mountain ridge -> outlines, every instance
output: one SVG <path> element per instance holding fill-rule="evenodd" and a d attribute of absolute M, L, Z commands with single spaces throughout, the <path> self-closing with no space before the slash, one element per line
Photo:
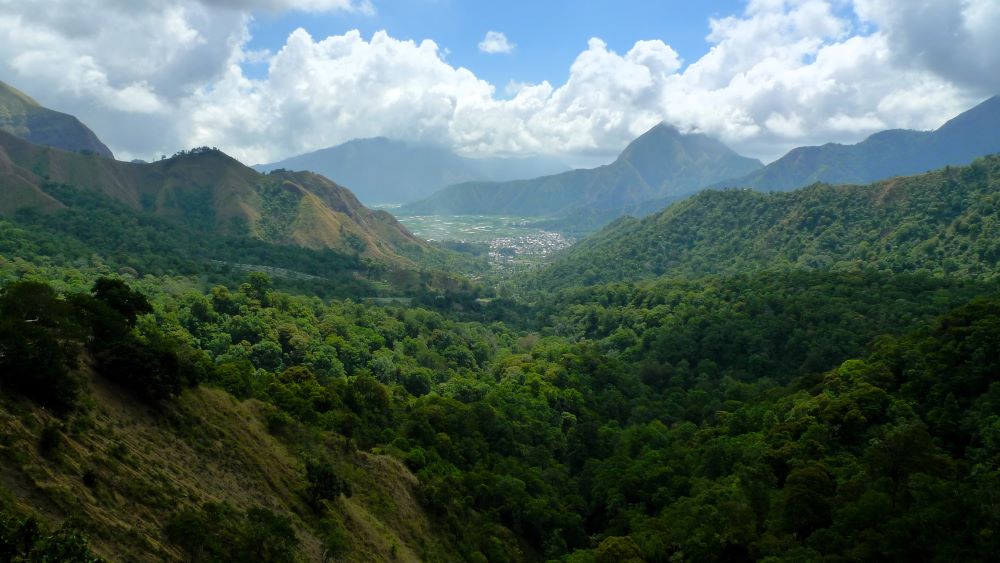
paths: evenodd
<path fill-rule="evenodd" d="M 877 132 L 858 143 L 851 145 L 833 143 L 795 148 L 776 161 L 750 174 L 725 180 L 712 185 L 716 188 L 735 187 L 748 187 L 762 190 L 785 191 L 802 187 L 817 182 L 840 184 L 862 184 L 897 176 L 917 174 L 948 165 L 964 165 L 976 158 L 1000 151 L 1000 96 L 994 96 L 954 117 L 934 131 L 894 129 Z"/>
<path fill-rule="evenodd" d="M 584 213 L 596 210 L 614 215 L 625 214 L 638 207 L 643 201 L 687 193 L 736 173 L 763 167 L 758 160 L 740 156 L 719 141 L 698 133 L 683 133 L 661 122 L 630 143 L 613 163 L 590 169 L 579 169 L 533 179 L 499 183 L 470 182 L 451 186 L 424 200 L 403 206 L 402 212 L 416 214 L 511 214 L 535 216 L 555 216 Z"/>
<path fill-rule="evenodd" d="M 0 129 L 14 135 L 36 144 L 50 146 L 74 152 L 88 152 L 110 159 L 114 158 L 113 153 L 95 134 L 74 116 L 46 108 L 31 97 L 3 81 L 0 81 Z"/>
<path fill-rule="evenodd" d="M 282 172 L 260 174 L 219 151 L 205 148 L 179 154 L 172 158 L 144 164 L 128 163 L 36 145 L 0 130 L 0 175 L 6 192 L 0 213 L 10 214 L 25 207 L 45 212 L 57 211 L 63 204 L 42 189 L 47 183 L 64 184 L 106 196 L 137 212 L 148 212 L 193 228 L 233 235 L 246 235 L 270 242 L 355 253 L 389 263 L 410 264 L 409 255 L 419 254 L 430 247 L 410 233 L 390 215 L 368 209 L 347 189 L 321 176 L 304 172 Z"/>

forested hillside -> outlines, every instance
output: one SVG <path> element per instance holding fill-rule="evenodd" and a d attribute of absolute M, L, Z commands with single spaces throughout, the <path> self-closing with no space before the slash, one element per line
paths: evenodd
<path fill-rule="evenodd" d="M 988 531 L 1000 524 L 990 502 L 1000 463 L 995 434 L 1000 304 L 977 295 L 997 296 L 996 285 L 884 274 L 767 274 L 714 281 L 605 286 L 559 294 L 526 323 L 541 333 L 501 325 L 456 322 L 429 311 L 332 303 L 274 293 L 258 274 L 237 290 L 154 290 L 152 305 L 119 281 L 100 279 L 87 294 L 59 292 L 26 281 L 6 285 L 1 302 L 5 424 L 11 425 L 1 453 L 12 462 L 0 477 L 8 529 L 23 529 L 26 514 L 56 523 L 72 516 L 61 534 L 88 537 L 92 549 L 115 560 L 126 554 L 237 560 L 252 552 L 255 559 L 434 560 L 690 561 L 856 559 L 987 561 L 1000 546 Z M 0 550 L 25 550 L 5 533 Z M 29 399 L 51 408 L 55 415 L 32 408 Z M 40 540 L 36 552 L 57 549 Z"/>
<path fill-rule="evenodd" d="M 664 275 L 688 277 L 782 268 L 827 269 L 871 268 L 895 272 L 922 272 L 982 277 L 995 277 L 1000 256 L 1000 157 L 990 156 L 965 167 L 948 168 L 917 176 L 896 178 L 865 186 L 816 185 L 790 193 L 763 193 L 747 190 L 706 191 L 640 220 L 625 218 L 569 249 L 530 281 L 535 287 L 548 288 L 622 280 L 636 280 Z"/>

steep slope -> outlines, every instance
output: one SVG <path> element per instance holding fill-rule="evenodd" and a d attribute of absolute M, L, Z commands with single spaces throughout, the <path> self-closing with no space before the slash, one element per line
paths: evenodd
<path fill-rule="evenodd" d="M 612 217 L 633 211 L 644 201 L 689 193 L 723 178 L 757 169 L 763 165 L 758 161 L 740 156 L 716 140 L 700 134 L 684 134 L 664 124 L 660 124 L 633 141 L 613 163 L 593 169 L 575 170 L 560 174 L 527 180 L 508 182 L 474 182 L 451 186 L 424 200 L 403 207 L 402 212 L 417 214 L 511 214 L 541 216 L 556 216 L 596 212 Z"/>
<path fill-rule="evenodd" d="M 815 185 L 798 191 L 783 193 L 761 193 L 748 190 L 706 191 L 641 220 L 625 218 L 575 246 L 534 277 L 532 285 L 547 288 L 664 276 L 695 276 L 786 267 L 817 269 L 866 267 L 899 272 L 960 273 L 967 276 L 995 277 L 1000 271 L 1000 156 L 991 156 L 962 168 L 949 168 L 917 176 L 896 178 L 865 186 Z"/>
<path fill-rule="evenodd" d="M 60 202 L 42 189 L 50 183 L 65 184 L 109 197 L 135 211 L 149 212 L 187 227 L 231 235 L 248 235 L 269 242 L 317 249 L 326 248 L 348 253 L 357 253 L 387 263 L 407 263 L 407 256 L 419 255 L 427 245 L 414 237 L 389 214 L 365 208 L 350 191 L 318 175 L 301 172 L 258 173 L 219 151 L 200 149 L 149 164 L 126 163 L 32 144 L 0 131 L 0 188 L 5 194 L 0 212 L 9 213 L 21 208 L 51 210 L 60 207 Z"/>
<path fill-rule="evenodd" d="M 30 207 L 42 210 L 51 210 L 63 207 L 60 203 L 39 188 L 41 180 L 38 176 L 14 163 L 2 148 L 0 148 L 0 181 L 3 197 L 0 197 L 0 214 L 9 214 L 23 207 Z"/>
<path fill-rule="evenodd" d="M 949 165 L 964 165 L 979 157 L 1000 151 L 1000 96 L 996 96 L 957 116 L 934 131 L 889 130 L 877 133 L 854 145 L 830 144 L 796 148 L 780 159 L 753 173 L 718 183 L 714 187 L 749 187 L 761 190 L 787 191 L 818 182 L 839 184 L 850 183 L 867 183 L 894 176 L 914 174 Z"/>
<path fill-rule="evenodd" d="M 422 198 L 445 186 L 471 180 L 508 180 L 533 177 L 565 170 L 566 167 L 553 160 L 544 158 L 493 158 L 475 159 L 462 157 L 444 148 L 428 145 L 412 144 L 380 137 L 354 140 L 340 145 L 293 157 L 274 163 L 253 166 L 257 171 L 265 172 L 277 169 L 308 170 L 336 180 L 350 186 L 359 199 L 369 204 L 402 203 Z"/>
<path fill-rule="evenodd" d="M 40 105 L 35 100 L 0 80 L 0 129 L 36 144 L 50 146 L 74 152 L 86 152 L 113 159 L 113 154 L 97 137 L 93 132 L 73 116 L 48 109 Z"/>
<path fill-rule="evenodd" d="M 179 511 L 221 501 L 238 510 L 265 508 L 293 525 L 301 561 L 323 561 L 330 539 L 321 532 L 332 527 L 313 512 L 303 495 L 307 485 L 302 464 L 291 447 L 268 431 L 268 420 L 275 408 L 254 400 L 240 402 L 220 389 L 192 388 L 165 408 L 149 409 L 111 383 L 90 374 L 90 410 L 72 421 L 60 420 L 42 408 L 5 398 L 0 401 L 0 429 L 4 438 L 0 446 L 0 504 L 45 521 L 61 522 L 70 519 L 86 523 L 93 548 L 110 561 L 181 561 L 190 558 L 163 533 Z M 337 525 L 340 556 L 349 561 L 418 561 L 425 557 L 454 559 L 443 541 L 432 534 L 432 524 L 417 500 L 419 482 L 401 463 L 389 457 L 361 452 L 340 453 L 332 435 L 329 452 L 338 454 L 337 469 L 350 471 L 359 493 L 331 502 L 340 517 Z M 47 427 L 59 438 L 50 451 L 38 446 Z"/>

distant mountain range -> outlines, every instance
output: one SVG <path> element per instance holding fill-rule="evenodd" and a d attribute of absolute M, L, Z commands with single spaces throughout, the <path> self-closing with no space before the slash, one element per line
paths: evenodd
<path fill-rule="evenodd" d="M 334 179 L 352 189 L 359 199 L 369 205 L 408 202 L 423 198 L 448 185 L 475 180 L 508 180 L 533 177 L 567 170 L 566 166 L 551 158 L 467 158 L 440 147 L 405 142 L 380 137 L 354 140 L 340 145 L 293 157 L 276 163 L 255 165 L 254 169 L 265 172 L 277 169 L 308 170 Z"/>
<path fill-rule="evenodd" d="M 636 211 L 645 201 L 684 195 L 723 179 L 745 174 L 763 167 L 760 161 L 740 156 L 720 142 L 702 134 L 685 134 L 670 126 L 661 123 L 633 141 L 613 163 L 593 169 L 583 169 L 527 180 L 504 182 L 469 182 L 449 187 L 424 200 L 403 206 L 400 212 L 414 214 L 508 214 L 538 216 L 587 216 L 596 221 Z"/>
<path fill-rule="evenodd" d="M 114 158 L 112 153 L 105 144 L 101 142 L 95 134 L 75 117 L 46 108 L 27 95 L 0 80 L 0 130 L 34 143 L 58 148 L 73 152 L 83 152 L 95 154 L 107 158 Z"/>
<path fill-rule="evenodd" d="M 579 234 L 591 232 L 623 215 L 645 216 L 705 188 L 748 187 L 763 191 L 787 191 L 818 182 L 837 184 L 863 184 L 890 177 L 918 173 L 948 165 L 966 165 L 975 158 L 1000 151 L 1000 97 L 994 97 L 952 119 L 935 131 L 890 130 L 877 133 L 855 145 L 826 144 L 822 146 L 797 148 L 765 167 L 757 161 L 739 156 L 717 140 L 698 134 L 683 134 L 663 123 L 632 142 L 614 163 L 594 169 L 580 170 L 514 182 L 468 182 L 450 186 L 423 200 L 403 206 L 399 212 L 410 214 L 511 214 L 544 217 L 538 224 L 550 229 Z"/>
<path fill-rule="evenodd" d="M 66 204 L 50 186 L 63 184 L 105 196 L 137 212 L 149 212 L 190 228 L 237 236 L 246 235 L 269 242 L 320 249 L 327 248 L 350 254 L 356 253 L 387 263 L 407 263 L 405 256 L 421 253 L 428 245 L 412 235 L 387 212 L 369 210 L 348 190 L 319 175 L 308 172 L 280 172 L 260 174 L 219 151 L 205 148 L 183 153 L 172 158 L 146 164 L 129 163 L 37 145 L 0 130 L 0 214 L 11 214 L 22 209 L 33 209 L 39 212 L 55 212 Z"/>
<path fill-rule="evenodd" d="M 663 276 L 684 277 L 742 273 L 768 269 L 806 269 L 827 270 L 868 268 L 898 272 L 952 273 L 975 277 L 995 277 L 1000 267 L 1000 223 L 997 206 L 1000 199 L 1000 154 L 976 160 L 970 166 L 948 168 L 911 177 L 898 177 L 863 186 L 817 184 L 800 190 L 783 193 L 763 193 L 751 190 L 707 190 L 642 219 L 622 218 L 595 235 L 575 245 L 535 275 L 531 283 L 538 288 L 551 289 L 608 282 L 633 281 Z"/>
<path fill-rule="evenodd" d="M 915 174 L 949 165 L 963 165 L 980 156 L 1000 152 L 1000 96 L 995 96 L 952 119 L 934 131 L 890 130 L 879 132 L 854 145 L 829 144 L 797 148 L 760 170 L 718 183 L 713 187 L 749 187 L 764 191 L 787 191 L 818 182 L 837 184 L 862 184 L 895 176 Z"/>

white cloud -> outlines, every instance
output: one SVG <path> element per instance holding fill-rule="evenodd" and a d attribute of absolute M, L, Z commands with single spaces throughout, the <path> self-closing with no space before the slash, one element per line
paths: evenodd
<path fill-rule="evenodd" d="M 344 0 L 178 0 L 168 3 L 115 0 L 58 0 L 44 13 L 12 0 L 0 0 L 0 76 L 52 107 L 79 115 L 122 156 L 148 156 L 198 145 L 217 146 L 247 162 L 269 161 L 357 138 L 377 135 L 447 144 L 465 153 L 557 153 L 581 159 L 609 158 L 640 133 L 660 120 L 717 136 L 745 154 L 773 159 L 794 146 L 832 141 L 853 142 L 874 131 L 890 127 L 931 128 L 998 89 L 999 53 L 986 40 L 1000 30 L 995 2 L 964 0 L 949 20 L 941 6 L 956 6 L 947 0 L 892 4 L 863 0 L 753 0 L 742 14 L 709 21 L 709 53 L 685 66 L 675 50 L 661 40 L 640 41 L 624 53 L 616 53 L 597 37 L 578 55 L 564 84 L 510 82 L 502 97 L 491 84 L 445 61 L 445 52 L 433 41 L 399 40 L 382 31 L 367 38 L 355 31 L 318 39 L 301 29 L 293 32 L 277 52 L 248 52 L 250 9 L 364 10 L 367 3 Z M 248 78 L 241 66 L 252 61 L 268 65 L 264 78 Z M 927 27 L 933 19 L 941 19 L 940 31 Z"/>
<path fill-rule="evenodd" d="M 338 11 L 357 12 L 367 14 L 375 14 L 375 8 L 370 0 L 200 0 L 204 5 L 228 8 L 240 10 L 262 10 L 274 12 L 293 10 L 308 12 L 329 12 Z"/>
<path fill-rule="evenodd" d="M 997 35 L 1000 31 L 1000 3 L 995 0 L 929 0 L 898 2 L 887 2 L 875 0 L 854 0 L 857 13 L 864 20 L 872 23 L 882 29 L 892 50 L 893 61 L 902 66 L 928 69 L 945 78 L 986 95 L 1000 93 L 1000 50 L 996 46 Z"/>
<path fill-rule="evenodd" d="M 510 42 L 504 33 L 495 31 L 487 31 L 483 40 L 478 43 L 479 50 L 488 54 L 506 54 L 511 53 L 515 49 L 516 45 Z"/>

